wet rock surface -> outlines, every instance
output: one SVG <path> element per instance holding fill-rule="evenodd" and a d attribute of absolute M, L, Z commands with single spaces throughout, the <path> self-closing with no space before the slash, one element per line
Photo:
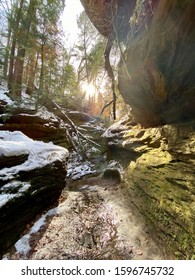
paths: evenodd
<path fill-rule="evenodd" d="M 129 198 L 125 189 L 122 185 L 102 180 L 101 178 L 94 177 L 85 179 L 68 184 L 68 190 L 64 191 L 60 199 L 59 205 L 57 207 L 57 214 L 48 217 L 47 221 L 37 232 L 30 235 L 29 242 L 30 246 L 27 252 L 21 250 L 14 252 L 14 248 L 10 253 L 5 256 L 9 259 L 76 259 L 80 260 L 85 259 L 153 259 L 161 259 L 165 258 L 164 252 L 154 243 L 148 233 L 147 228 L 142 218 L 137 211 L 129 206 Z"/>

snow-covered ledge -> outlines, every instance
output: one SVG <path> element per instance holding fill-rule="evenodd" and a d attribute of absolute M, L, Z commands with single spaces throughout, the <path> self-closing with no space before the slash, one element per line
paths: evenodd
<path fill-rule="evenodd" d="M 18 237 L 29 221 L 43 209 L 47 207 L 57 199 L 65 186 L 66 168 L 68 156 L 68 151 L 61 147 L 57 146 L 52 143 L 46 143 L 39 141 L 34 141 L 22 133 L 18 131 L 11 132 L 7 131 L 0 131 L 0 255 L 16 241 Z"/>

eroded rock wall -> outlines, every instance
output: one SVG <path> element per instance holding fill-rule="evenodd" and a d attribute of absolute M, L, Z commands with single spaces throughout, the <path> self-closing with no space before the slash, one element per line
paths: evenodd
<path fill-rule="evenodd" d="M 110 153 L 113 158 L 117 158 L 125 165 L 124 184 L 129 191 L 132 200 L 128 203 L 134 204 L 139 211 L 143 214 L 150 225 L 151 232 L 163 246 L 165 250 L 176 258 L 183 259 L 189 259 L 194 258 L 195 245 L 195 121 L 171 125 L 167 125 L 157 128 L 152 128 L 144 129 L 137 126 L 132 126 L 127 122 L 123 123 L 122 129 L 114 127 L 109 129 L 108 138 L 108 144 L 110 148 Z"/>
<path fill-rule="evenodd" d="M 194 258 L 195 246 L 195 166 L 195 81 L 194 77 L 195 69 L 195 19 L 194 15 L 195 5 L 195 0 L 157 0 L 147 1 L 135 1 L 142 6 L 137 6 L 134 14 L 130 21 L 129 30 L 126 40 L 126 49 L 121 55 L 118 73 L 118 82 L 119 90 L 126 104 L 130 105 L 134 120 L 138 125 L 133 124 L 127 120 L 121 121 L 119 126 L 115 125 L 108 130 L 104 135 L 108 140 L 109 149 L 108 154 L 110 159 L 116 158 L 122 161 L 125 167 L 124 183 L 131 195 L 131 201 L 145 216 L 151 225 L 151 230 L 164 245 L 165 249 L 173 254 L 175 258 Z M 86 3 L 92 2 L 96 4 L 110 1 L 81 1 Z M 95 25 L 97 29 L 101 27 L 101 21 L 99 17 L 100 22 Z M 91 20 L 95 22 L 95 15 L 91 14 Z M 90 14 L 90 10 L 86 11 Z"/>
<path fill-rule="evenodd" d="M 193 12 L 195 9 L 195 3 L 193 0 L 185 1 L 176 0 L 172 1 L 166 0 L 160 0 L 158 1 L 152 1 L 156 3 L 151 9 L 148 21 L 146 16 L 143 11 L 143 17 L 139 17 L 132 27 L 129 36 L 129 41 L 125 52 L 120 62 L 119 75 L 119 88 L 125 102 L 131 106 L 133 115 L 136 121 L 145 127 L 155 126 L 190 119 L 195 117 L 195 94 L 194 90 L 195 82 L 194 78 L 195 68 L 195 55 L 194 51 L 195 47 L 195 18 Z"/>
<path fill-rule="evenodd" d="M 103 0 L 101 1 L 81 0 L 87 14 L 99 32 L 108 38 L 114 38 L 117 42 L 121 41 L 125 42 L 126 51 L 121 54 L 121 60 L 118 73 L 118 80 L 119 90 L 125 102 L 132 108 L 131 112 L 138 123 L 145 127 L 153 127 L 159 125 L 190 119 L 195 117 L 195 82 L 194 78 L 195 68 L 195 55 L 194 51 L 195 47 L 195 18 L 194 16 L 195 4 L 194 0 L 187 0 L 183 1 L 179 0 L 153 0 L 149 1 L 145 0 L 120 1 L 116 0 L 112 1 Z"/>

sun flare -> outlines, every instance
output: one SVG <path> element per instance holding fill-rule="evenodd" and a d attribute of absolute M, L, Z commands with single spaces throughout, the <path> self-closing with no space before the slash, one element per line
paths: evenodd
<path fill-rule="evenodd" d="M 89 83 L 83 83 L 82 88 L 82 90 L 86 93 L 86 97 L 88 98 L 93 96 L 95 93 L 95 87 L 92 83 L 88 84 Z"/>

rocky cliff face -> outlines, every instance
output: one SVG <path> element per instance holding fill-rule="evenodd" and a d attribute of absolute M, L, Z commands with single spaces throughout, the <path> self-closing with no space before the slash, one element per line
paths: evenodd
<path fill-rule="evenodd" d="M 195 56 L 194 50 L 195 46 L 195 18 L 193 12 L 195 8 L 195 1 L 163 0 L 141 1 L 137 0 L 134 14 L 130 21 L 128 36 L 126 38 L 126 50 L 121 55 L 121 60 L 119 64 L 118 77 L 119 90 L 125 102 L 130 105 L 133 118 L 124 120 L 108 129 L 104 135 L 108 140 L 109 149 L 108 154 L 109 159 L 119 159 L 125 167 L 124 184 L 131 195 L 131 201 L 145 216 L 149 223 L 151 230 L 164 246 L 166 251 L 171 252 L 174 258 L 183 258 L 187 259 L 194 258 L 195 230 L 195 147 L 195 84 L 194 80 L 195 66 L 194 62 Z"/>
<path fill-rule="evenodd" d="M 195 10 L 195 3 L 193 0 L 185 1 L 175 0 L 171 1 L 167 0 L 135 1 L 117 1 L 101 1 L 81 0 L 89 17 L 99 31 L 108 38 L 113 37 L 118 41 L 126 41 L 126 50 L 121 56 L 121 60 L 118 73 L 118 77 L 119 90 L 125 102 L 131 106 L 133 115 L 136 121 L 145 127 L 150 127 L 190 119 L 195 117 L 195 97 L 194 88 L 195 84 L 194 80 L 195 66 L 194 62 L 195 58 L 194 50 L 195 48 L 195 19 L 193 11 Z"/>
<path fill-rule="evenodd" d="M 126 103 L 130 105 L 132 109 L 132 113 L 136 121 L 145 127 L 150 127 L 173 122 L 186 120 L 195 117 L 195 104 L 194 79 L 195 67 L 194 62 L 195 56 L 194 52 L 195 44 L 195 28 L 195 19 L 193 13 L 195 6 L 195 1 L 184 1 L 176 0 L 172 1 L 166 0 L 157 0 L 152 8 L 150 12 L 147 6 L 146 17 L 138 17 L 137 21 L 131 29 L 130 36 L 126 51 L 121 60 L 119 72 L 119 89 Z M 150 18 L 147 19 L 147 12 Z"/>
<path fill-rule="evenodd" d="M 132 126 L 128 120 L 123 120 L 120 124 L 112 126 L 104 135 L 108 138 L 109 152 L 109 156 L 117 159 L 122 162 L 125 167 L 124 184 L 127 188 L 131 196 L 131 203 L 135 205 L 145 217 L 150 224 L 151 232 L 157 234 L 158 240 L 164 245 L 165 251 L 173 254 L 174 258 L 193 258 L 195 247 L 194 248 L 195 240 L 195 178 L 195 121 L 180 123 L 173 125 L 167 125 L 157 128 L 142 129 L 138 126 Z"/>

